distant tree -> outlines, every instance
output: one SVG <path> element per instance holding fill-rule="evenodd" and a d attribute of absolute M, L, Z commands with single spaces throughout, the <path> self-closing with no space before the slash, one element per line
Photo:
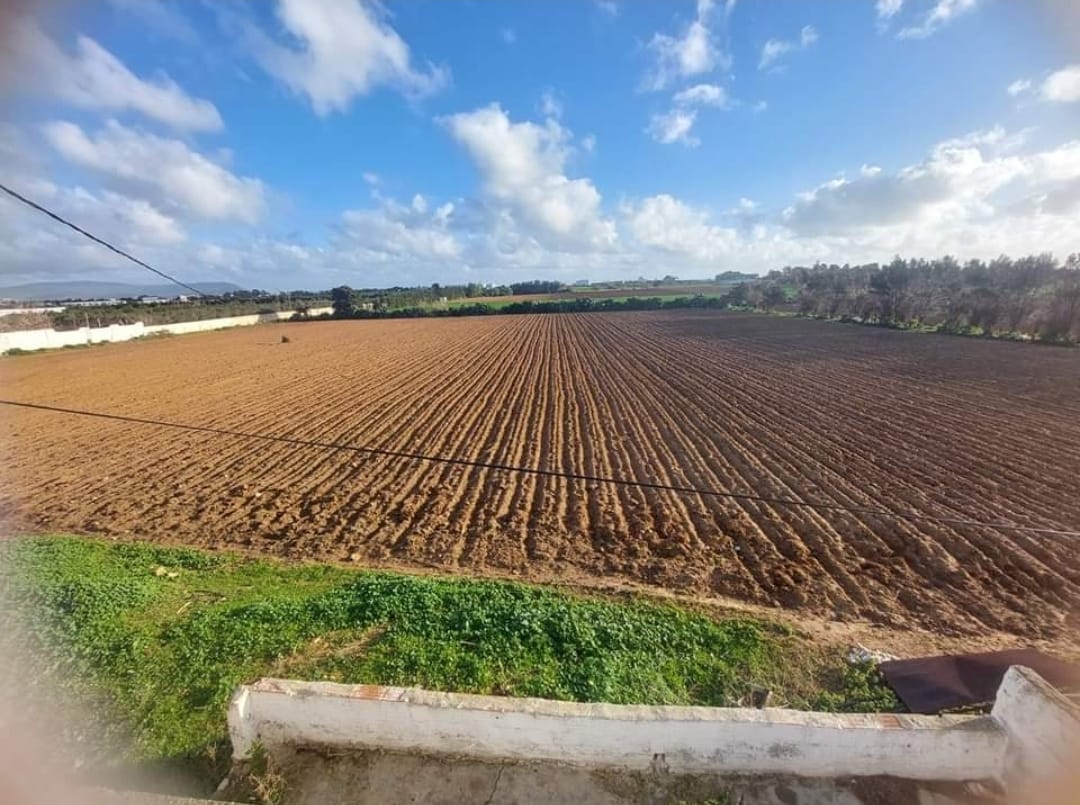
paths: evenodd
<path fill-rule="evenodd" d="M 764 308 L 768 310 L 775 308 L 786 301 L 786 294 L 784 288 L 776 284 L 771 284 L 764 287 L 762 291 L 762 299 L 761 303 Z"/>
<path fill-rule="evenodd" d="M 531 280 L 526 282 L 514 283 L 510 285 L 510 291 L 515 295 L 545 294 L 558 292 L 564 289 L 564 285 L 560 282 L 554 281 Z"/>
<path fill-rule="evenodd" d="M 331 296 L 333 311 L 333 315 L 338 318 L 348 318 L 353 316 L 356 312 L 355 299 L 355 292 L 348 286 L 339 286 L 331 289 Z"/>

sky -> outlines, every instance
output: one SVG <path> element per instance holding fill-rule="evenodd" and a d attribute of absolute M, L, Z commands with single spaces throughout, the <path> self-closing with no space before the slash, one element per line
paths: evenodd
<path fill-rule="evenodd" d="M 562 281 L 711 276 L 726 270 L 762 273 L 789 265 L 886 261 L 895 256 L 977 258 L 1050 252 L 1062 259 L 1080 249 L 1080 17 L 1070 0 L 821 0 L 400 0 L 276 0 L 264 2 L 117 0 L 44 4 L 22 0 L 0 14 L 0 181 L 149 263 L 186 281 L 221 281 L 274 290 L 557 279 Z M 144 281 L 150 277 L 128 262 L 5 197 L 0 199 L 0 285 L 56 280 Z"/>

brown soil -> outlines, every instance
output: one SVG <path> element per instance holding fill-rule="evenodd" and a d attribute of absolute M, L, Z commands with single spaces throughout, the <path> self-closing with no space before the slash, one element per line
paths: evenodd
<path fill-rule="evenodd" d="M 671 312 L 288 324 L 0 361 L 5 398 L 284 436 L 782 497 L 1053 528 L 1080 528 L 1080 351 L 739 314 Z M 732 599 L 840 622 L 926 630 L 935 635 L 1071 643 L 1080 591 L 1078 539 L 811 509 L 524 475 L 5 408 L 0 409 L 0 512 L 11 530 L 80 531 L 249 550 L 283 556 L 443 569 L 599 586 L 652 587 L 705 599 Z"/>

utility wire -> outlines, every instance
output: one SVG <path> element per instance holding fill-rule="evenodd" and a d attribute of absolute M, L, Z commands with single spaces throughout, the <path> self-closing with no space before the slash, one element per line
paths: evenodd
<path fill-rule="evenodd" d="M 39 204 L 27 198 L 0 182 L 0 190 L 17 200 L 61 223 L 119 255 L 163 278 L 202 297 L 206 295 L 202 291 L 175 278 L 153 267 L 102 239 L 94 235 Z"/>
<path fill-rule="evenodd" d="M 762 503 L 772 505 L 865 514 L 918 522 L 929 522 L 948 525 L 978 527 L 996 530 L 1065 536 L 1080 537 L 1080 530 L 1058 529 L 930 515 L 879 508 L 815 502 L 663 483 L 630 480 L 589 474 L 519 466 L 461 458 L 431 455 L 414 452 L 240 431 L 225 428 L 172 422 L 131 416 L 67 408 L 43 404 L 0 399 L 0 405 L 78 416 L 279 443 L 330 450 L 344 450 L 372 455 L 486 469 L 490 470 L 613 485 Z"/>

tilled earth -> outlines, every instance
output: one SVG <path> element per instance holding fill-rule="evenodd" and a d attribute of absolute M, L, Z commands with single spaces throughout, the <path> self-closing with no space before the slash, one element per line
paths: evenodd
<path fill-rule="evenodd" d="M 1080 529 L 1080 350 L 910 333 L 749 314 L 682 311 L 288 324 L 2 359 L 0 377 L 3 398 L 339 445 L 352 445 L 942 518 L 1058 529 Z M 0 510 L 9 531 L 76 531 L 253 550 L 284 556 L 457 569 L 542 580 L 598 579 L 642 584 L 896 626 L 917 625 L 948 635 L 996 631 L 1051 639 L 1073 629 L 1080 592 L 1080 540 L 1075 537 L 632 487 L 374 455 L 338 447 L 302 445 L 0 406 Z"/>

